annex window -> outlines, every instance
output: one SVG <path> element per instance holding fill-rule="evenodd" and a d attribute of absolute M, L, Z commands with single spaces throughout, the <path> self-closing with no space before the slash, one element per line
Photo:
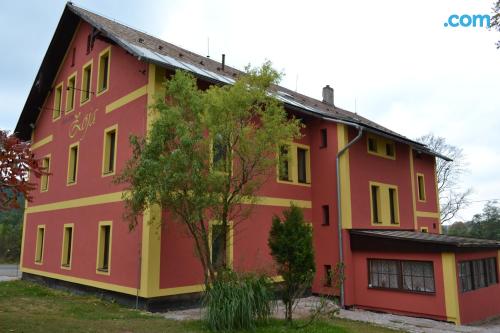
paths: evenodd
<path fill-rule="evenodd" d="M 49 175 L 47 174 L 43 174 L 40 179 L 40 190 L 41 192 L 45 192 L 48 190 L 49 182 Z M 49 171 L 50 173 L 50 155 L 45 157 L 44 157 L 41 162 L 41 165 L 44 171 L 48 173 Z"/>
<path fill-rule="evenodd" d="M 323 205 L 322 208 L 322 225 L 329 225 L 330 223 L 329 205 Z"/>
<path fill-rule="evenodd" d="M 426 201 L 425 181 L 424 175 L 422 174 L 417 174 L 418 198 L 419 201 Z"/>
<path fill-rule="evenodd" d="M 111 254 L 111 248 L 112 234 L 111 236 L 112 229 L 111 222 L 99 222 L 98 241 L 97 270 L 98 273 L 102 273 L 109 274 L 110 270 Z"/>
<path fill-rule="evenodd" d="M 98 84 L 97 93 L 100 94 L 104 92 L 108 89 L 109 85 L 110 59 L 110 48 L 107 48 L 105 51 L 101 52 L 100 57 L 99 55 L 98 72 Z"/>
<path fill-rule="evenodd" d="M 59 118 L 61 114 L 62 104 L 63 83 L 61 83 L 55 88 L 54 93 L 54 97 L 53 114 L 53 118 L 54 120 Z"/>
<path fill-rule="evenodd" d="M 327 130 L 328 129 L 324 128 L 320 130 L 320 140 L 321 140 L 320 144 L 320 148 L 326 148 L 327 146 Z"/>
<path fill-rule="evenodd" d="M 432 262 L 400 260 L 368 259 L 369 273 L 369 288 L 380 288 L 393 289 L 405 291 L 435 293 L 434 271 Z"/>
<path fill-rule="evenodd" d="M 460 288 L 461 292 L 465 292 L 486 287 L 498 283 L 496 258 L 487 258 L 485 259 L 467 261 L 463 261 L 458 264 Z"/>
<path fill-rule="evenodd" d="M 224 230 L 224 225 L 213 220 L 210 224 L 210 228 L 209 232 L 210 238 L 210 257 L 212 263 L 216 269 L 227 268 L 232 268 L 232 263 L 233 235 L 232 224 L 230 223 L 226 226 L 227 230 Z"/>
<path fill-rule="evenodd" d="M 90 100 L 91 94 L 92 69 L 92 62 L 90 62 L 83 66 L 82 73 L 82 77 L 81 96 L 80 103 L 83 104 L 88 101 Z"/>
<path fill-rule="evenodd" d="M 103 157 L 102 174 L 105 176 L 115 174 L 116 164 L 117 137 L 117 133 L 118 129 L 116 125 L 106 129 L 104 133 L 103 152 Z"/>
<path fill-rule="evenodd" d="M 77 143 L 72 145 L 69 148 L 68 165 L 67 184 L 75 184 L 77 180 L 78 164 L 78 160 L 79 144 Z"/>
<path fill-rule="evenodd" d="M 333 274 L 332 267 L 331 265 L 324 265 L 324 286 L 327 287 L 332 287 Z"/>
<path fill-rule="evenodd" d="M 63 233 L 62 249 L 61 266 L 64 268 L 68 268 L 68 270 L 71 266 L 72 253 L 73 237 L 73 224 L 65 224 L 64 226 Z"/>
<path fill-rule="evenodd" d="M 368 153 L 382 157 L 390 159 L 395 159 L 396 155 L 395 147 L 395 143 L 392 141 L 375 135 L 369 134 L 367 137 L 367 147 Z"/>
<path fill-rule="evenodd" d="M 281 145 L 279 150 L 278 161 L 278 181 L 288 182 L 299 185 L 305 185 L 309 186 L 311 182 L 310 161 L 310 151 L 309 146 L 295 143 L 291 143 L 289 144 Z"/>
<path fill-rule="evenodd" d="M 39 225 L 37 228 L 36 240 L 35 259 L 35 263 L 40 264 L 43 262 L 43 258 L 45 235 L 45 225 Z"/>
<path fill-rule="evenodd" d="M 396 186 L 374 182 L 370 182 L 370 194 L 371 216 L 372 224 L 387 225 L 399 225 L 399 211 L 398 190 Z"/>
<path fill-rule="evenodd" d="M 68 113 L 74 110 L 75 103 L 76 85 L 76 72 L 71 76 L 69 77 L 68 81 L 66 99 L 66 111 L 64 112 Z"/>

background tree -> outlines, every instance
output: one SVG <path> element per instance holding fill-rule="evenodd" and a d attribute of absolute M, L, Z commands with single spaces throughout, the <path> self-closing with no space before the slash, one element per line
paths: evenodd
<path fill-rule="evenodd" d="M 0 263 L 14 263 L 19 261 L 21 246 L 22 230 L 23 210 L 19 208 L 20 209 L 11 209 L 7 211 L 0 211 Z M 19 199 L 20 206 L 22 206 L 23 200 Z"/>
<path fill-rule="evenodd" d="M 249 217 L 256 193 L 269 176 L 275 172 L 276 156 L 280 143 L 290 141 L 300 135 L 300 122 L 295 119 L 289 119 L 281 103 L 270 95 L 269 90 L 280 80 L 280 75 L 267 63 L 257 69 L 249 69 L 232 85 L 211 87 L 204 91 L 200 90 L 193 75 L 178 70 L 173 77 L 164 84 L 164 92 L 153 107 L 158 113 L 148 138 L 131 137 L 133 154 L 117 181 L 129 183 L 129 195 L 125 198 L 128 217 L 133 228 L 137 223 L 137 218 L 147 208 L 156 205 L 167 210 L 171 218 L 181 222 L 187 229 L 194 242 L 195 250 L 203 269 L 206 284 L 215 279 L 216 272 L 230 266 L 225 251 L 229 238 L 229 229 Z M 218 221 L 211 228 L 210 221 Z M 153 223 L 161 224 L 164 220 Z"/>
<path fill-rule="evenodd" d="M 36 159 L 30 150 L 30 144 L 27 142 L 23 142 L 13 135 L 9 135 L 7 131 L 0 130 L 0 211 L 4 210 L 8 210 L 12 208 L 19 208 L 19 198 L 24 198 L 30 202 L 32 198 L 29 193 L 37 185 L 29 181 L 29 174 L 31 170 L 33 176 L 40 177 L 44 172 Z"/>
<path fill-rule="evenodd" d="M 420 142 L 427 145 L 430 149 L 453 160 L 449 162 L 439 158 L 436 159 L 436 168 L 441 216 L 441 223 L 446 223 L 455 217 L 459 211 L 467 206 L 468 202 L 468 198 L 471 193 L 471 188 L 464 191 L 459 188 L 461 177 L 467 170 L 467 164 L 462 149 L 452 145 L 448 144 L 444 138 L 436 136 L 432 134 L 428 134 L 417 139 Z"/>
<path fill-rule="evenodd" d="M 315 272 L 315 267 L 312 237 L 312 229 L 310 225 L 305 222 L 302 210 L 297 207 L 293 206 L 283 212 L 284 218 L 282 221 L 278 216 L 274 217 L 268 241 L 269 248 L 274 259 L 277 264 L 277 271 L 283 278 L 282 300 L 285 306 L 285 319 L 291 322 L 292 318 L 293 309 L 298 298 L 301 297 L 306 290 L 311 287 Z"/>
<path fill-rule="evenodd" d="M 465 222 L 456 222 L 449 226 L 446 231 L 449 235 L 470 237 L 487 239 L 498 240 L 500 241 L 500 208 L 496 201 L 489 201 L 485 205 L 481 214 L 475 214 L 471 221 Z"/>

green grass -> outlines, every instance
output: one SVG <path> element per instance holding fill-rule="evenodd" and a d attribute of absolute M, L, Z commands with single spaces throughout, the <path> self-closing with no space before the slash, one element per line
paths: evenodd
<path fill-rule="evenodd" d="M 41 286 L 23 281 L 0 282 L 0 332 L 28 332 L 32 333 L 43 332 L 69 332 L 76 333 L 91 332 L 120 333 L 161 332 L 182 333 L 204 333 L 208 332 L 203 323 L 199 321 L 182 322 L 164 319 L 158 315 L 132 310 L 113 303 L 89 296 L 79 296 L 46 288 Z M 332 321 L 321 321 L 302 329 L 289 329 L 283 321 L 273 320 L 267 325 L 256 328 L 255 333 L 303 332 L 332 333 L 359 333 L 363 332 L 376 333 L 395 333 L 391 330 L 356 322 L 336 319 Z"/>

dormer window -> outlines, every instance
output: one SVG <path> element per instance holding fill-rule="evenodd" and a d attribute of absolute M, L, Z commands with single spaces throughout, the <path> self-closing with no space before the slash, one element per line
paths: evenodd
<path fill-rule="evenodd" d="M 367 150 L 369 154 L 375 155 L 386 158 L 391 159 L 395 159 L 396 157 L 395 143 L 388 139 L 384 138 L 371 134 L 367 135 Z"/>

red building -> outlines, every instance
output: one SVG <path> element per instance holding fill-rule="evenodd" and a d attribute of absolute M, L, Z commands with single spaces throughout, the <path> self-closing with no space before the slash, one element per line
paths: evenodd
<path fill-rule="evenodd" d="M 25 277 L 44 279 L 49 282 L 102 290 L 118 296 L 139 296 L 141 301 L 151 305 L 156 301 L 180 300 L 203 290 L 203 275 L 191 241 L 180 225 L 167 220 L 165 229 L 157 230 L 147 223 L 154 218 L 165 218 L 165 212 L 153 209 L 145 212 L 140 226 L 131 233 L 122 217 L 124 187 L 111 181 L 131 155 L 128 134 L 146 135 L 151 121 L 150 104 L 162 81 L 179 68 L 195 74 L 202 89 L 214 84 L 231 84 L 241 72 L 215 61 L 195 54 L 68 3 L 44 58 L 16 127 L 16 132 L 21 138 L 32 141 L 34 153 L 52 173 L 40 179 L 39 189 L 25 211 L 21 265 Z M 276 94 L 290 114 L 300 118 L 305 125 L 301 140 L 288 144 L 289 166 L 287 174 L 278 174 L 262 188 L 250 222 L 236 226 L 225 254 L 235 270 L 272 270 L 273 263 L 266 243 L 272 217 L 293 203 L 303 208 L 306 218 L 313 224 L 317 271 L 313 287 L 314 294 L 337 294 L 327 277 L 339 262 L 344 262 L 346 279 L 339 293 L 344 305 L 463 323 L 473 322 L 500 314 L 498 271 L 500 242 L 441 236 L 435 172 L 436 158 L 442 158 L 424 146 L 358 115 L 334 106 L 332 88 L 323 88 L 323 102 L 280 87 Z M 239 236 L 238 228 L 245 228 L 244 237 Z"/>

